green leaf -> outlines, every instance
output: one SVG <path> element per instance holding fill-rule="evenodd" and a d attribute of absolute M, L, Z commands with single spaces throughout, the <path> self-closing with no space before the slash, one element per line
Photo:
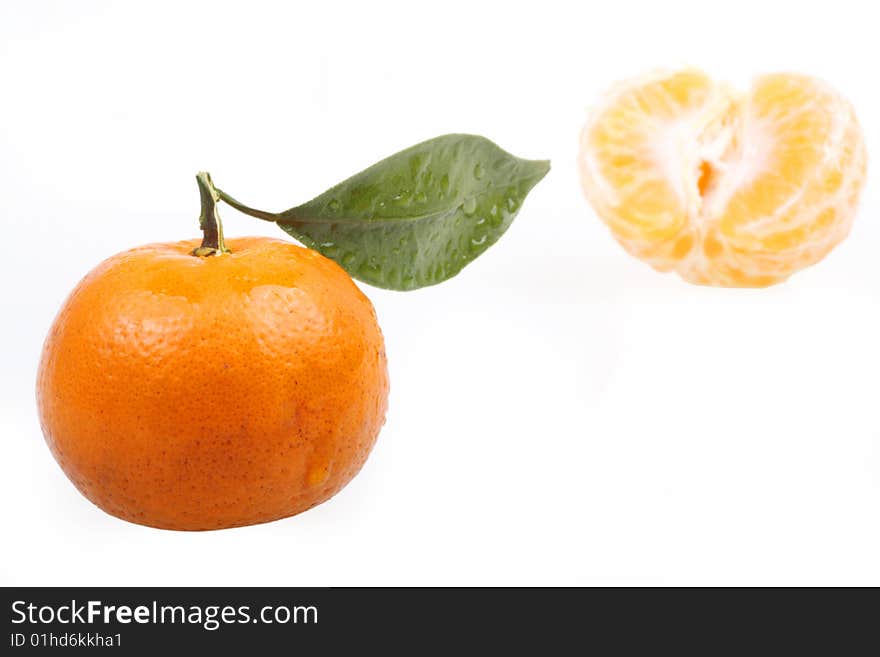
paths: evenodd
<path fill-rule="evenodd" d="M 549 162 L 516 158 L 481 136 L 453 134 L 426 141 L 388 157 L 334 187 L 309 202 L 273 216 L 281 228 L 307 246 L 338 262 L 352 276 L 374 286 L 398 290 L 410 290 L 438 283 L 452 277 L 497 241 L 511 224 L 530 189 L 549 172 Z"/>

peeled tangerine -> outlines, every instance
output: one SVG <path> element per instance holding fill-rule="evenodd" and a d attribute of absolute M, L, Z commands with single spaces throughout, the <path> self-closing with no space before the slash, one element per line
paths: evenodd
<path fill-rule="evenodd" d="M 827 84 L 804 75 L 774 74 L 757 77 L 748 93 L 740 93 L 696 70 L 658 73 L 618 85 L 592 114 L 583 130 L 579 162 L 584 193 L 626 251 L 661 271 L 675 271 L 689 283 L 735 287 L 769 286 L 822 259 L 850 230 L 865 177 L 866 159 L 864 139 L 850 103 Z"/>

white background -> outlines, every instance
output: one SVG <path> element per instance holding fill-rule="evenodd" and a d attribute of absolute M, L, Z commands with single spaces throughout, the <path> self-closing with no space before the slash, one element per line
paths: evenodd
<path fill-rule="evenodd" d="M 880 584 L 880 197 L 878 176 L 871 172 L 852 236 L 822 263 L 769 290 L 702 289 L 653 271 L 621 251 L 581 197 L 575 165 L 579 129 L 589 105 L 612 81 L 661 66 L 694 65 L 742 86 L 760 71 L 795 70 L 826 78 L 853 100 L 867 135 L 869 153 L 879 154 L 878 19 L 867 2 L 476 2 L 142 3 L 4 1 L 0 6 L 0 268 L 2 283 L 0 387 L 0 584 L 189 585 L 594 584 Z M 300 203 L 395 150 L 446 132 L 482 133 L 519 156 L 552 159 L 553 171 L 531 194 L 513 227 L 489 253 L 444 285 L 406 294 L 362 287 L 374 302 L 386 338 L 392 385 L 387 423 L 363 472 L 333 500 L 297 517 L 261 526 L 206 533 L 178 533 L 139 527 L 107 516 L 79 495 L 54 462 L 40 434 L 32 389 L 42 340 L 66 293 L 100 259 L 138 244 L 198 236 L 195 172 L 209 169 L 219 185 L 247 203 L 278 210 Z M 226 235 L 283 235 L 279 228 L 225 209 Z"/>

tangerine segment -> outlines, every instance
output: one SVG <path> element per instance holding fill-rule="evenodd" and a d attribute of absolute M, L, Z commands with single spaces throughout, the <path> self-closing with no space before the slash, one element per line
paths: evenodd
<path fill-rule="evenodd" d="M 371 303 L 336 262 L 288 242 L 265 238 L 227 239 L 231 254 L 199 258 L 191 255 L 199 240 L 147 245 L 110 257 L 85 277 L 66 300 L 46 340 L 38 377 L 38 409 L 47 444 L 66 474 L 87 498 L 112 515 L 140 524 L 169 529 L 206 530 L 265 522 L 299 513 L 333 496 L 361 469 L 382 426 L 387 405 L 388 381 L 384 343 Z"/>
<path fill-rule="evenodd" d="M 758 77 L 749 92 L 743 95 L 693 70 L 657 73 L 618 85 L 590 117 L 582 133 L 579 162 L 584 193 L 625 250 L 661 271 L 675 270 L 688 282 L 722 286 L 764 286 L 780 282 L 795 272 L 818 261 L 848 235 L 865 178 L 866 156 L 862 133 L 850 104 L 824 82 L 803 75 L 775 74 Z"/>

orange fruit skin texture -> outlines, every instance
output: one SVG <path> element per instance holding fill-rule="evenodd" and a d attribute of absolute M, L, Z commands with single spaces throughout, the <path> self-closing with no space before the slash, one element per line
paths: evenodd
<path fill-rule="evenodd" d="M 696 70 L 658 72 L 618 84 L 592 112 L 582 133 L 579 160 L 583 192 L 623 248 L 660 271 L 674 271 L 690 283 L 731 287 L 763 287 L 783 281 L 792 274 L 819 261 L 849 234 L 865 179 L 867 158 L 861 129 L 850 103 L 825 82 L 800 74 L 772 74 L 756 77 L 749 92 L 741 93 Z"/>
<path fill-rule="evenodd" d="M 350 481 L 363 465 L 384 422 L 389 387 L 384 343 L 372 305 L 339 265 L 317 253 L 284 241 L 253 237 L 226 241 L 232 253 L 208 257 L 191 256 L 199 240 L 147 245 L 110 257 L 93 270 L 74 289 L 57 316 L 45 342 L 37 382 L 38 409 L 46 442 L 67 476 L 86 497 L 108 513 L 134 523 L 175 530 L 209 530 L 266 522 L 297 514 L 330 498 Z"/>

